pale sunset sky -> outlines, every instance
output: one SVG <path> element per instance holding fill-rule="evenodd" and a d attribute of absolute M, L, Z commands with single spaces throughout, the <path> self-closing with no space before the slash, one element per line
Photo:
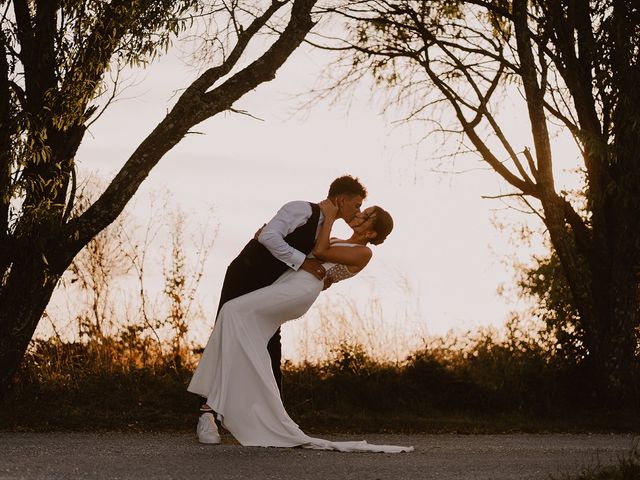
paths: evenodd
<path fill-rule="evenodd" d="M 531 250 L 527 247 L 510 245 L 508 232 L 499 232 L 491 220 L 522 222 L 526 216 L 506 209 L 502 201 L 481 199 L 481 195 L 498 195 L 508 189 L 471 154 L 461 154 L 446 163 L 437 158 L 448 153 L 436 138 L 417 143 L 425 134 L 423 125 L 392 124 L 403 116 L 401 111 L 382 114 L 382 103 L 370 98 L 368 86 L 354 92 L 350 105 L 321 102 L 305 112 L 295 112 L 306 97 L 295 97 L 313 87 L 328 58 L 304 45 L 289 59 L 274 81 L 262 85 L 233 106 L 261 119 L 233 113 L 220 114 L 193 129 L 203 135 L 189 135 L 160 161 L 136 196 L 134 213 L 143 222 L 147 215 L 145 197 L 151 190 L 169 189 L 173 204 L 181 206 L 192 222 L 205 222 L 212 209 L 219 230 L 198 294 L 207 319 L 191 327 L 193 339 L 204 344 L 212 326 L 226 266 L 261 224 L 269 220 L 282 204 L 290 200 L 323 200 L 331 180 L 346 173 L 359 177 L 370 193 L 364 205 L 380 204 L 395 218 L 395 229 L 384 244 L 374 248 L 374 258 L 362 274 L 323 293 L 319 305 L 350 299 L 364 311 L 374 303 L 381 313 L 384 323 L 406 346 L 414 346 L 426 335 L 441 335 L 452 329 L 461 332 L 483 326 L 502 326 L 512 310 L 522 307 L 513 299 L 497 295 L 500 285 L 512 283 L 512 271 L 505 258 L 514 255 L 525 260 Z M 130 79 L 134 82 L 91 128 L 76 156 L 82 173 L 95 172 L 108 181 L 175 102 L 174 92 L 194 80 L 196 71 L 171 53 Z M 301 335 L 307 335 L 298 322 L 285 331 L 284 355 L 295 358 Z M 531 143 L 526 125 L 512 109 L 508 128 L 522 139 L 513 143 L 518 150 Z M 347 235 L 346 225 L 340 224 L 335 236 Z M 466 170 L 458 174 L 442 174 L 441 170 Z M 556 148 L 571 148 L 567 142 Z"/>

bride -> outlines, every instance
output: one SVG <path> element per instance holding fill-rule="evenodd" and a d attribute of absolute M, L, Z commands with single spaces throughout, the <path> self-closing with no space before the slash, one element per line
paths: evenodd
<path fill-rule="evenodd" d="M 381 452 L 393 453 L 413 450 L 413 447 L 368 444 L 364 441 L 356 442 L 335 442 L 307 436 L 289 416 L 284 408 L 272 370 L 267 343 L 279 326 L 306 313 L 323 289 L 323 281 L 301 269 L 287 271 L 271 285 L 226 302 L 221 309 L 209 340 L 187 390 L 205 398 L 208 406 L 214 411 L 219 421 L 244 446 L 299 447 L 331 450 Z M 373 255 L 368 243 L 376 245 L 382 243 L 393 228 L 393 221 L 389 213 L 377 206 L 367 208 L 359 218 L 350 223 L 353 233 L 348 240 L 329 239 L 338 208 L 327 198 L 319 204 L 325 218 L 311 255 L 323 261 L 327 272 L 324 280 L 334 283 L 352 277 L 366 266 Z M 221 443 L 212 413 L 203 413 L 198 423 L 198 437 L 202 443 Z"/>

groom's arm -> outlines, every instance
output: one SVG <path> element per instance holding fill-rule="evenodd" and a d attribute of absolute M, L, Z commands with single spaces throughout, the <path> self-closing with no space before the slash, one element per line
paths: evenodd
<path fill-rule="evenodd" d="M 258 236 L 258 241 L 266 247 L 272 255 L 294 270 L 298 270 L 305 261 L 306 255 L 288 244 L 284 238 L 308 220 L 312 215 L 311 207 L 308 202 L 300 201 L 294 201 L 284 205 L 277 213 L 262 229 Z"/>

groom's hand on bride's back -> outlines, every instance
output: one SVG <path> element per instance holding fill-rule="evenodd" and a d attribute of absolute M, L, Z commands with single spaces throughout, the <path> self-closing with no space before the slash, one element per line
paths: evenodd
<path fill-rule="evenodd" d="M 324 278 L 326 271 L 321 261 L 311 258 L 306 258 L 300 268 L 312 274 L 321 281 Z"/>

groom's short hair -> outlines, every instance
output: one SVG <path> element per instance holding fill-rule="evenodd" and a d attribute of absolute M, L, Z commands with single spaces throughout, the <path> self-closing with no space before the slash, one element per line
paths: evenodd
<path fill-rule="evenodd" d="M 345 175 L 334 180 L 329 187 L 328 198 L 335 197 L 342 194 L 352 195 L 350 196 L 358 195 L 365 199 L 367 195 L 367 189 L 362 185 L 357 177 L 353 177 L 349 175 Z"/>

